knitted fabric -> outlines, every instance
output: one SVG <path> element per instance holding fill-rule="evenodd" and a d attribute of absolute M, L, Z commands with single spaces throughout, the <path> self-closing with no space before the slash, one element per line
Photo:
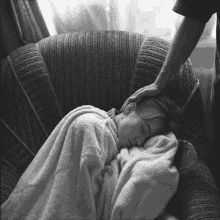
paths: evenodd
<path fill-rule="evenodd" d="M 65 114 L 77 107 L 86 104 L 90 104 L 106 111 L 113 107 L 120 108 L 124 101 L 128 96 L 130 83 L 132 76 L 135 63 L 135 59 L 144 36 L 134 33 L 115 31 L 92 32 L 81 32 L 73 34 L 59 35 L 43 39 L 37 44 L 29 44 L 20 48 L 15 51 L 5 60 L 1 61 L 1 131 L 2 135 L 1 146 L 1 204 L 6 200 L 14 188 L 20 177 L 32 160 L 49 135 Z"/>
<path fill-rule="evenodd" d="M 95 106 L 106 111 L 113 107 L 119 110 L 129 94 L 129 89 L 137 55 L 141 44 L 144 38 L 143 35 L 121 31 L 103 31 L 97 32 L 89 31 L 87 32 L 79 32 L 72 34 L 63 34 L 41 40 L 38 44 L 43 58 L 49 71 L 52 83 L 56 92 L 57 97 L 63 112 L 63 114 L 67 114 L 70 110 L 79 106 L 87 104 Z"/>
<path fill-rule="evenodd" d="M 181 126 L 181 139 L 192 141 L 195 139 L 203 127 L 204 126 L 205 118 L 203 102 L 200 90 L 198 86 L 198 79 L 196 74 L 193 70 L 190 60 L 187 60 L 180 70 L 180 71 L 174 74 L 164 92 L 166 94 L 178 104 L 182 111 L 182 118 L 183 118 Z M 132 80 L 130 90 L 130 94 L 132 94 L 138 89 L 154 82 L 161 69 L 166 58 L 167 53 L 169 48 L 169 42 L 163 39 L 156 37 L 147 37 L 142 43 L 141 47 L 138 54 L 136 63 L 135 70 Z"/>
<path fill-rule="evenodd" d="M 220 219 L 220 201 L 217 188 L 216 183 L 207 166 L 200 160 L 196 151 L 193 145 L 186 141 L 178 140 L 178 148 L 176 154 L 174 158 L 173 164 L 177 169 L 180 175 L 178 188 L 176 193 L 170 201 L 165 209 L 166 212 L 170 213 L 176 217 L 180 219 L 200 219 L 202 215 L 202 217 L 208 217 L 208 219 Z M 107 112 L 109 117 L 111 117 L 114 121 L 115 114 L 118 112 L 113 108 Z"/>
<path fill-rule="evenodd" d="M 4 60 L 1 67 L 1 104 L 2 110 L 1 123 L 2 127 L 1 154 L 1 204 L 6 200 L 14 188 L 20 177 L 30 163 L 53 129 L 57 125 L 64 115 L 76 107 L 87 104 L 97 107 L 106 111 L 113 107 L 120 109 L 124 101 L 129 95 L 129 90 L 131 81 L 133 74 L 138 53 L 145 36 L 139 34 L 120 31 L 108 31 L 92 32 L 88 31 L 54 36 L 44 39 L 36 45 L 27 45 L 20 48 L 11 54 L 8 59 Z M 180 186 L 180 194 L 177 204 L 184 204 L 185 208 L 181 210 L 180 219 L 218 219 L 219 211 L 215 208 L 219 206 L 216 186 L 212 180 L 210 172 L 205 164 L 199 163 L 195 168 Z M 209 202 L 201 203 L 208 198 Z M 186 191 L 189 196 L 185 199 Z M 169 206 L 174 210 L 173 206 Z"/>
<path fill-rule="evenodd" d="M 53 88 L 50 81 L 48 72 L 44 62 L 38 51 L 38 47 L 34 44 L 30 44 L 13 52 L 2 65 L 1 78 L 1 87 L 2 91 L 1 95 L 2 107 L 2 112 L 1 123 L 2 127 L 1 164 L 1 169 L 2 173 L 1 178 L 2 187 L 5 189 L 1 191 L 1 203 L 7 198 L 11 191 L 15 186 L 19 178 L 32 160 L 48 136 L 59 121 L 61 120 L 62 116 Z"/>

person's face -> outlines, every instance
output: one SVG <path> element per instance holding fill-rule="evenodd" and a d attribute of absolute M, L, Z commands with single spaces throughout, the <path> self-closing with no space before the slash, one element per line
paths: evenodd
<path fill-rule="evenodd" d="M 161 113 L 156 107 L 156 106 L 149 105 L 148 109 L 138 113 L 134 110 L 136 105 L 132 103 L 127 106 L 125 110 L 122 114 L 121 119 L 118 124 L 118 130 L 119 148 L 130 148 L 134 146 L 143 146 L 143 145 L 147 139 L 158 134 L 162 132 L 164 128 L 164 120 L 159 118 L 152 118 L 152 117 Z"/>

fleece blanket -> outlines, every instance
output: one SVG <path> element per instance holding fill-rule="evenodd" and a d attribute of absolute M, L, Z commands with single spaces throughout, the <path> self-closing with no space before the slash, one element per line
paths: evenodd
<path fill-rule="evenodd" d="M 113 120 L 109 118 L 106 112 L 92 106 L 83 106 L 75 109 L 65 116 L 56 127 L 46 141 L 19 180 L 14 190 L 7 200 L 1 205 L 1 219 L 39 219 L 43 220 L 48 219 L 78 219 L 76 220 L 85 219 L 153 219 L 161 214 L 170 199 L 176 191 L 179 177 L 177 169 L 172 165 L 172 161 L 177 149 L 177 141 L 172 133 L 165 136 L 158 136 L 151 139 L 147 142 L 143 148 L 134 147 L 131 149 L 124 149 L 118 150 L 117 128 Z"/>

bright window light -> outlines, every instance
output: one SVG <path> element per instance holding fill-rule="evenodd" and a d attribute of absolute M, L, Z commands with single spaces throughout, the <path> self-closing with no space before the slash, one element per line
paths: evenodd
<path fill-rule="evenodd" d="M 50 1 L 44 0 L 38 0 L 38 2 L 39 6 L 44 18 L 46 24 L 49 32 L 51 36 L 57 34 L 55 28 L 53 20 L 53 16 L 52 9 L 50 3 Z M 61 2 L 60 0 L 58 4 L 62 7 L 63 0 Z"/>
<path fill-rule="evenodd" d="M 59 17 L 63 23 L 63 25 L 71 25 L 71 21 L 73 23 L 82 15 L 78 15 L 84 7 L 81 6 L 86 6 L 89 12 L 89 7 L 93 4 L 105 5 L 108 16 L 112 9 L 116 7 L 118 11 L 117 15 L 116 20 L 117 25 L 113 26 L 117 29 L 122 30 L 133 31 L 142 34 L 150 36 L 150 35 L 164 38 L 170 41 L 174 36 L 177 28 L 183 18 L 184 17 L 172 11 L 172 9 L 176 1 L 177 0 L 108 0 L 38 0 L 39 6 L 41 10 L 50 34 L 51 36 L 57 34 L 54 23 L 55 16 Z M 211 39 L 215 40 L 216 36 L 216 15 L 212 15 L 215 16 L 215 24 L 212 30 L 210 38 Z M 94 13 L 90 15 L 93 17 Z M 98 21 L 97 24 L 98 27 Z"/>

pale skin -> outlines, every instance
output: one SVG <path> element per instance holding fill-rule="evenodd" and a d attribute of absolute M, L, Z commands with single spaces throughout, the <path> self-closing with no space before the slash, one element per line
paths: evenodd
<path fill-rule="evenodd" d="M 130 103 L 134 101 L 139 99 L 144 96 L 155 96 L 160 94 L 164 89 L 167 85 L 169 81 L 173 76 L 187 60 L 196 46 L 204 30 L 206 24 L 198 22 L 190 18 L 184 17 L 170 45 L 166 59 L 163 66 L 154 83 L 150 85 L 143 87 L 138 90 L 127 99 L 124 103 L 121 109 L 122 111 Z M 157 220 L 178 220 L 177 218 L 167 213 L 163 213 Z"/>
<path fill-rule="evenodd" d="M 175 35 L 173 40 L 170 45 L 166 59 L 163 66 L 154 83 L 150 85 L 144 87 L 138 90 L 125 101 L 121 109 L 123 111 L 116 119 L 118 122 L 119 134 L 119 138 L 120 142 L 123 147 L 127 145 L 130 147 L 132 146 L 130 142 L 131 139 L 138 139 L 141 144 L 145 136 L 146 139 L 151 135 L 154 135 L 154 133 L 149 134 L 148 129 L 143 137 L 140 132 L 142 123 L 140 118 L 135 120 L 132 120 L 137 116 L 134 112 L 131 114 L 126 114 L 131 112 L 127 108 L 130 104 L 144 96 L 155 96 L 160 94 L 166 86 L 169 81 L 175 73 L 179 71 L 180 67 L 185 63 L 196 46 L 205 28 L 205 24 L 195 21 L 192 19 L 184 17 L 184 18 Z M 159 220 L 178 220 L 177 218 L 165 212 L 156 219 Z M 126 120 L 128 125 L 134 124 L 134 130 L 128 135 L 129 130 L 126 126 Z M 125 132 L 124 133 L 119 129 L 125 127 Z M 156 125 L 155 134 L 158 132 L 158 128 Z"/>
<path fill-rule="evenodd" d="M 160 94 L 166 86 L 175 73 L 179 71 L 180 67 L 184 64 L 189 57 L 196 46 L 204 30 L 206 24 L 202 23 L 186 17 L 184 17 L 170 45 L 167 56 L 164 63 L 162 68 L 155 81 L 155 82 L 147 86 L 143 87 L 138 90 L 127 99 L 122 106 L 121 110 L 125 108 L 126 105 L 135 100 L 139 99 L 144 96 L 155 96 Z"/>
<path fill-rule="evenodd" d="M 163 131 L 164 127 L 164 120 L 159 118 L 153 118 L 152 120 L 152 117 L 159 114 L 163 114 L 162 112 L 158 110 L 156 106 L 149 104 L 149 108 L 148 108 L 140 113 L 139 113 L 135 110 L 136 106 L 136 103 L 132 102 L 125 109 L 121 114 L 116 115 L 115 120 L 118 132 L 118 134 L 119 144 L 120 148 L 130 148 L 134 146 L 143 146 L 144 142 L 149 138 L 158 134 Z"/>
<path fill-rule="evenodd" d="M 155 119 L 156 118 L 152 119 L 153 115 L 164 114 L 158 110 L 156 106 L 149 104 L 149 108 L 148 108 L 143 111 L 139 113 L 137 113 L 136 108 L 136 103 L 133 102 L 128 104 L 125 108 L 123 112 L 115 116 L 115 120 L 118 132 L 118 136 L 120 149 L 123 148 L 132 148 L 133 146 L 137 146 L 141 147 L 147 139 L 151 137 L 161 133 L 163 131 L 165 124 L 164 125 L 164 120 L 159 118 Z M 156 219 L 159 220 L 178 220 L 177 218 L 170 214 L 168 213 L 164 212 Z"/>

